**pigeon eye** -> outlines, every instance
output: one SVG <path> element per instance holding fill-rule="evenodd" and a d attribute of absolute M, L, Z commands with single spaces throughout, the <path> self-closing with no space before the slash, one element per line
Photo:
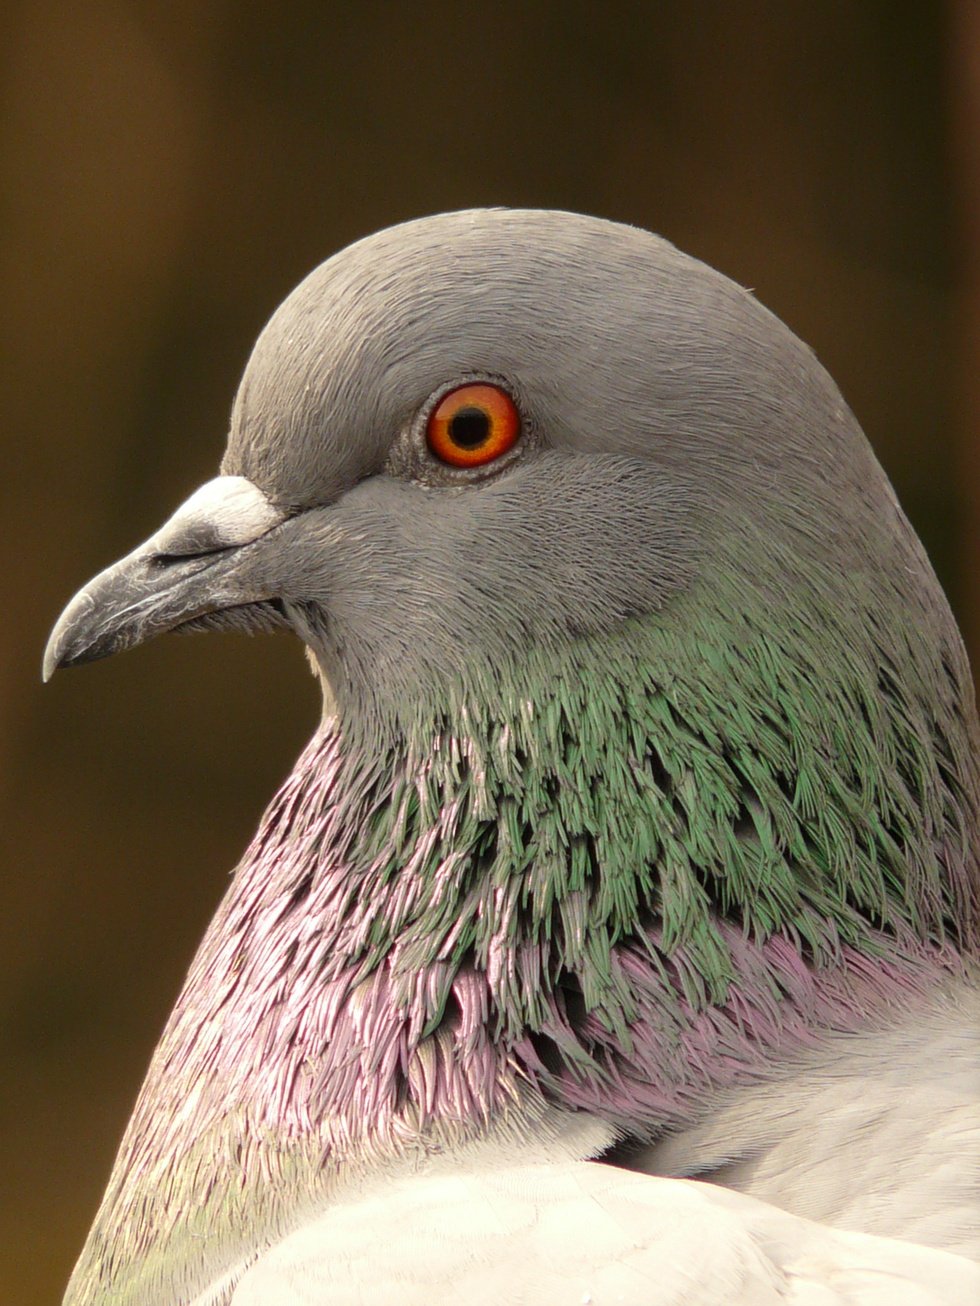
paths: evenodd
<path fill-rule="evenodd" d="M 489 383 L 470 383 L 453 389 L 443 396 L 429 415 L 426 428 L 426 437 L 429 449 L 442 462 L 458 468 L 472 468 L 484 465 L 500 457 L 514 445 L 521 432 L 520 415 L 513 399 L 504 389 Z"/>

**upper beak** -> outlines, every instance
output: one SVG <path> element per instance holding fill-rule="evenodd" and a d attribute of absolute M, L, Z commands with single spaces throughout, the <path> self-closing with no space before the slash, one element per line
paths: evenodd
<path fill-rule="evenodd" d="M 144 642 L 149 638 L 211 612 L 263 601 L 273 596 L 257 591 L 241 564 L 243 550 L 287 519 L 250 480 L 237 476 L 219 476 L 199 488 L 152 537 L 127 556 L 99 574 L 72 598 L 53 629 L 44 654 L 43 678 L 46 682 L 58 668 L 97 659 Z"/>

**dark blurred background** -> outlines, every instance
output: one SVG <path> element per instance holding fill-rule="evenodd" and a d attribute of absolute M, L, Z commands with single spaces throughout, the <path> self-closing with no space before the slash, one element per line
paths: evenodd
<path fill-rule="evenodd" d="M 980 406 L 980 4 L 864 0 L 619 3 L 281 3 L 7 0 L 0 18 L 3 76 L 0 134 L 0 266 L 5 636 L 0 643 L 0 773 L 4 854 L 0 960 L 0 1301 L 30 1305 L 57 1301 L 99 1197 L 143 1070 L 200 934 L 260 813 L 318 718 L 319 700 L 298 646 L 285 638 L 164 639 L 134 654 L 39 684 L 40 650 L 62 604 L 85 579 L 151 532 L 195 485 L 216 472 L 233 391 L 255 334 L 283 296 L 310 267 L 353 238 L 411 215 L 484 203 L 569 207 L 649 226 L 748 285 L 817 350 L 860 418 L 928 547 L 973 646 L 980 626 L 978 410 Z"/>

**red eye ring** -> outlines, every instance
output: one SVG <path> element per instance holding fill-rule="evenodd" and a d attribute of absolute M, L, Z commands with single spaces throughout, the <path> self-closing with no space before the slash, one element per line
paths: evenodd
<path fill-rule="evenodd" d="M 435 406 L 427 419 L 426 438 L 429 449 L 440 461 L 459 468 L 472 468 L 485 465 L 497 459 L 513 447 L 521 432 L 520 414 L 512 397 L 499 386 L 486 382 L 476 382 L 462 385 L 446 393 Z"/>

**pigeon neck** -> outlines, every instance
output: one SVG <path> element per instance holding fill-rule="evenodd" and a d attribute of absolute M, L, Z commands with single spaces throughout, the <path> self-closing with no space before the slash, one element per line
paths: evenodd
<path fill-rule="evenodd" d="M 288 1047 L 289 1093 L 256 1095 L 273 1127 L 284 1109 L 302 1120 L 349 1118 L 348 1131 L 384 1132 L 405 1107 L 418 1130 L 441 1118 L 485 1122 L 509 1099 L 517 1079 L 544 1099 L 591 1111 L 630 1132 L 652 1134 L 695 1115 L 708 1090 L 767 1072 L 776 1056 L 831 1030 L 858 1027 L 916 988 L 928 988 L 976 948 L 977 793 L 974 724 L 961 648 L 921 638 L 887 613 L 863 632 L 824 609 L 822 592 L 798 589 L 778 608 L 738 616 L 740 597 L 721 582 L 686 612 L 678 599 L 671 622 L 629 621 L 603 641 L 577 638 L 481 673 L 475 663 L 453 680 L 437 709 L 421 693 L 394 732 L 366 748 L 352 720 L 327 722 L 269 812 L 241 870 L 227 915 L 211 932 L 231 960 L 226 999 L 208 970 L 208 1001 L 239 1017 L 236 1065 L 256 1056 L 252 1087 L 286 1073 L 266 1049 Z"/>
<path fill-rule="evenodd" d="M 630 623 L 598 649 L 584 640 L 460 686 L 381 749 L 361 750 L 334 719 L 316 736 L 268 812 L 202 945 L 151 1067 L 75 1282 L 80 1301 L 91 1283 L 111 1284 L 118 1303 L 171 1301 L 175 1283 L 189 1298 L 254 1246 L 286 1231 L 346 1178 L 405 1153 L 457 1148 L 495 1129 L 524 1138 L 550 1102 L 642 1139 L 697 1117 L 717 1089 L 771 1076 L 774 1062 L 828 1031 L 858 1027 L 941 980 L 976 946 L 969 880 L 978 860 L 972 712 L 954 675 L 913 666 L 920 694 L 902 691 L 915 650 L 903 629 L 886 630 L 877 660 L 822 612 L 831 650 L 847 650 L 836 676 L 778 640 L 801 629 L 798 611 L 733 629 L 731 594 L 720 596 L 717 621 L 702 609 L 696 639 L 682 646 L 651 623 Z"/>

